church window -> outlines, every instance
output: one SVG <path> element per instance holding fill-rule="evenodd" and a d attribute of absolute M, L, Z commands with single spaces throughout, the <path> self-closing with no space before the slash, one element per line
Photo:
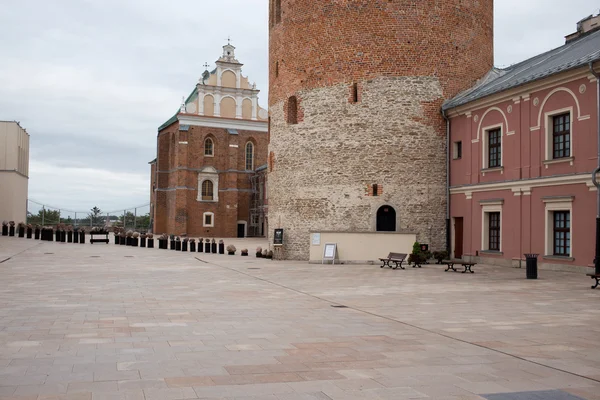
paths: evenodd
<path fill-rule="evenodd" d="M 377 196 L 379 195 L 379 191 L 378 184 L 373 184 L 372 186 L 372 190 L 373 196 Z"/>
<path fill-rule="evenodd" d="M 214 217 L 214 213 L 210 212 L 205 212 L 203 215 L 203 226 L 206 227 L 214 227 L 215 225 Z"/>
<path fill-rule="evenodd" d="M 245 152 L 245 169 L 248 170 L 253 170 L 254 168 L 254 147 L 252 142 L 248 142 L 246 145 Z"/>
<path fill-rule="evenodd" d="M 280 62 L 276 61 L 275 66 L 275 77 L 278 77 L 279 75 L 279 63 Z"/>
<path fill-rule="evenodd" d="M 298 122 L 298 102 L 296 97 L 295 96 L 291 96 L 288 100 L 287 109 L 287 123 L 290 124 L 297 124 Z"/>
<path fill-rule="evenodd" d="M 201 187 L 202 193 L 202 200 L 205 201 L 212 201 L 214 198 L 214 187 L 213 182 L 209 180 L 206 180 L 202 182 L 202 189 Z"/>
<path fill-rule="evenodd" d="M 207 138 L 205 141 L 204 152 L 205 156 L 214 156 L 214 144 L 211 138 Z"/>

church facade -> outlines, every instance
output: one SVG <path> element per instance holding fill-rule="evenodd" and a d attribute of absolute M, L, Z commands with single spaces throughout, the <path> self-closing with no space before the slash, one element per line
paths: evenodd
<path fill-rule="evenodd" d="M 250 232 L 257 232 L 250 227 L 250 209 L 253 191 L 252 179 L 257 168 L 267 163 L 268 112 L 257 104 L 259 91 L 242 73 L 242 64 L 235 57 L 235 47 L 229 44 L 223 47 L 223 54 L 217 61 L 214 71 L 205 71 L 189 97 L 183 101 L 178 112 L 158 129 L 157 146 L 157 157 L 151 163 L 151 211 L 153 232 L 202 237 L 245 237 Z"/>

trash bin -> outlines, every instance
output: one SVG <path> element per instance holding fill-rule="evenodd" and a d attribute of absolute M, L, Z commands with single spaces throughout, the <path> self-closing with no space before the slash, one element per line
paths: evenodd
<path fill-rule="evenodd" d="M 525 254 L 526 260 L 526 275 L 527 279 L 537 279 L 538 275 L 538 271 L 537 260 L 539 254 Z"/>

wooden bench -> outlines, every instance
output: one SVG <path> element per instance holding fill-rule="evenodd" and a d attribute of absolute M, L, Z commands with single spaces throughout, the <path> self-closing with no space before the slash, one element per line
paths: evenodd
<path fill-rule="evenodd" d="M 402 265 L 407 256 L 407 254 L 390 252 L 387 258 L 379 258 L 379 259 L 382 263 L 382 264 L 380 268 L 387 267 L 385 266 L 395 269 L 399 268 L 404 269 L 405 269 Z M 390 262 L 394 262 L 395 266 L 391 267 Z"/>
<path fill-rule="evenodd" d="M 592 278 L 590 279 L 594 279 L 596 280 L 596 284 L 590 287 L 593 289 L 594 289 L 599 286 L 600 280 L 600 274 L 590 273 L 586 275 Z"/>
<path fill-rule="evenodd" d="M 108 244 L 109 242 L 108 236 L 108 232 L 90 232 L 90 242 L 91 244 L 98 243 L 104 243 Z M 104 236 L 104 239 L 94 239 L 94 236 Z"/>
<path fill-rule="evenodd" d="M 473 273 L 475 272 L 472 269 L 473 266 L 477 265 L 477 263 L 471 262 L 467 262 L 463 260 L 444 260 L 443 259 L 442 264 L 448 266 L 446 267 L 445 272 L 451 270 L 455 272 L 458 272 L 456 268 L 454 266 L 456 265 L 460 265 L 464 267 L 464 271 L 461 272 L 464 273 L 468 272 Z"/>

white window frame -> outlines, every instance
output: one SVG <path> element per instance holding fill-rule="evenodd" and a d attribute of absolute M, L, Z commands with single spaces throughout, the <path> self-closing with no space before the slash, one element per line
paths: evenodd
<path fill-rule="evenodd" d="M 491 252 L 498 252 L 502 253 L 504 240 L 503 239 L 503 212 L 502 212 L 504 200 L 488 201 L 484 200 L 481 204 L 482 212 L 482 230 L 481 235 L 482 239 L 481 246 L 482 251 Z M 500 237 L 499 250 L 489 250 L 489 213 L 493 212 L 500 212 Z"/>
<path fill-rule="evenodd" d="M 210 203 L 215 203 L 219 201 L 219 178 L 218 173 L 216 169 L 212 167 L 205 167 L 198 175 L 198 190 L 197 201 L 201 202 Z M 213 200 L 202 200 L 202 183 L 207 180 L 211 181 L 213 184 Z"/>
<path fill-rule="evenodd" d="M 214 227 L 215 225 L 215 220 L 214 213 L 212 212 L 204 212 L 202 217 L 203 227 Z M 209 216 L 211 217 L 211 222 L 210 224 L 206 224 L 206 217 Z"/>
<path fill-rule="evenodd" d="M 545 122 L 545 162 L 571 162 L 571 166 L 573 164 L 572 160 L 574 156 L 573 139 L 574 138 L 573 131 L 573 106 L 550 111 L 544 114 Z M 570 116 L 570 155 L 569 157 L 554 159 L 553 148 L 553 117 L 568 113 Z"/>
<path fill-rule="evenodd" d="M 542 199 L 545 205 L 545 257 L 564 257 L 562 256 L 554 256 L 554 211 L 570 211 L 570 252 L 567 258 L 573 258 L 574 238 L 573 231 L 574 233 L 573 224 L 574 217 L 572 208 L 574 197 L 572 196 L 561 196 L 557 197 L 550 197 Z"/>
<path fill-rule="evenodd" d="M 504 134 L 503 123 L 487 126 L 482 128 L 482 169 L 492 169 L 494 170 L 499 169 L 503 169 L 504 165 L 504 155 L 505 151 L 503 142 Z M 500 129 L 500 145 L 501 151 L 500 166 L 491 168 L 489 165 L 489 132 L 496 129 Z"/>

